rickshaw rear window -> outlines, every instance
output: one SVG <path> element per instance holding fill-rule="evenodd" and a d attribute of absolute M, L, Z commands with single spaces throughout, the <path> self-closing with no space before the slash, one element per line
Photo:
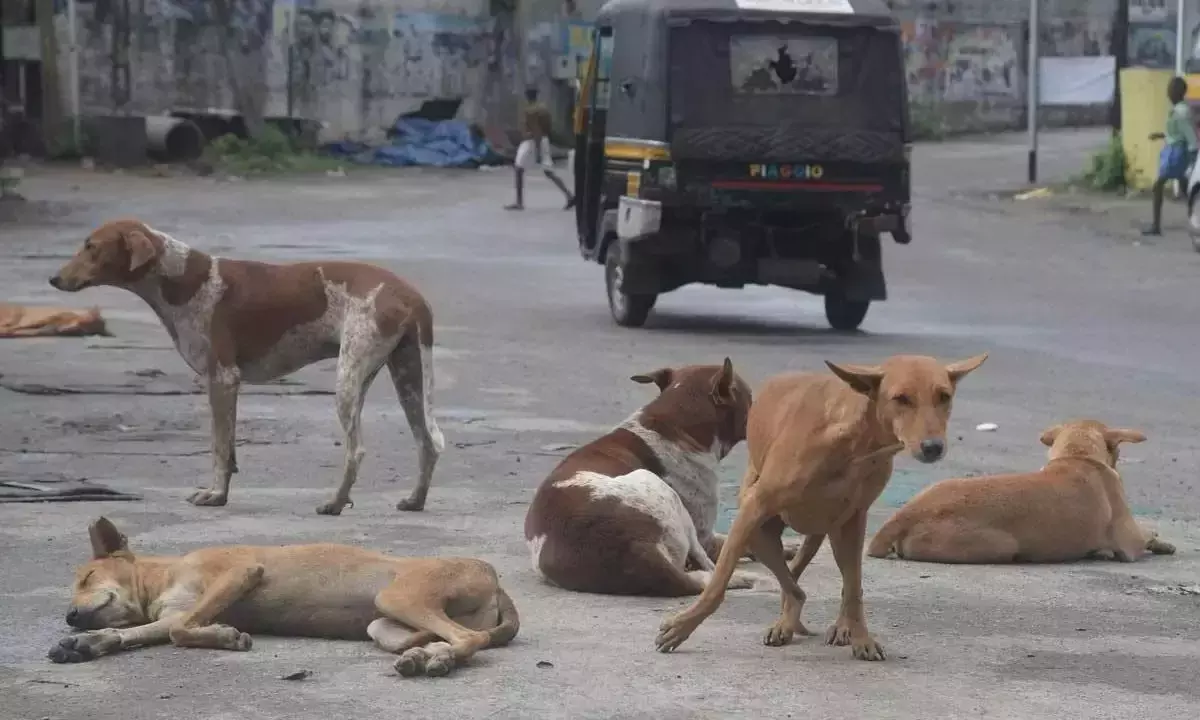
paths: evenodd
<path fill-rule="evenodd" d="M 732 86 L 735 93 L 755 95 L 809 95 L 832 96 L 838 93 L 839 44 L 836 38 L 824 36 L 769 34 L 732 35 L 729 40 L 729 62 Z"/>

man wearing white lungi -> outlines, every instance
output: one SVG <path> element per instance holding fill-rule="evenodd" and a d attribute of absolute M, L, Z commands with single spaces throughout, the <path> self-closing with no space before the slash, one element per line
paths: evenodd
<path fill-rule="evenodd" d="M 531 88 L 526 91 L 527 104 L 523 114 L 522 127 L 524 138 L 518 147 L 514 163 L 516 202 L 504 208 L 510 210 L 523 210 L 523 183 L 525 171 L 541 168 L 544 173 L 563 193 L 566 198 L 565 210 L 573 208 L 575 203 L 574 198 L 560 178 L 555 174 L 549 137 L 551 125 L 551 118 L 548 109 L 537 100 L 537 89 Z"/>

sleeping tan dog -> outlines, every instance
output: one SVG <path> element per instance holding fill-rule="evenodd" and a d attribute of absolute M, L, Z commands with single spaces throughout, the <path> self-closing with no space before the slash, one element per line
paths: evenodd
<path fill-rule="evenodd" d="M 94 559 L 78 569 L 67 624 L 83 632 L 66 637 L 49 651 L 49 658 L 56 663 L 82 662 L 133 647 L 170 643 L 179 647 L 250 650 L 250 632 L 281 636 L 373 640 L 382 649 L 400 655 L 394 667 L 402 676 L 444 676 L 482 649 L 506 645 L 519 631 L 519 619 L 514 604 L 499 584 L 493 567 L 482 561 L 463 558 L 398 558 L 350 546 L 329 544 L 258 547 L 229 546 L 200 549 L 179 557 L 134 556 L 124 537 L 108 519 L 101 518 L 89 527 Z"/>
<path fill-rule="evenodd" d="M 1157 554 L 1174 554 L 1175 548 L 1137 526 L 1127 503 L 1120 474 L 1116 470 L 1119 443 L 1142 443 L 1146 436 L 1135 430 L 1110 428 L 1095 420 L 1074 420 L 1045 430 L 1040 441 L 1049 447 L 1047 464 L 1036 472 L 944 480 L 925 488 L 890 518 L 873 538 L 867 554 L 878 559 L 891 555 L 908 560 L 951 563 L 1064 562 L 1095 556 L 1108 556 L 1124 562 L 1136 561 L 1148 551 Z"/>
<path fill-rule="evenodd" d="M 958 383 L 986 360 L 986 354 L 946 365 L 929 356 L 893 356 L 877 366 L 838 365 L 827 363 L 832 373 L 789 373 L 773 377 L 759 388 L 747 422 L 749 462 L 741 487 L 738 512 L 720 552 L 712 578 L 692 606 L 662 623 L 655 643 L 661 652 L 674 651 L 719 607 L 739 557 L 749 548 L 781 583 L 782 614 L 764 636 L 764 644 L 777 646 L 789 643 L 795 634 L 810 634 L 800 621 L 806 596 L 795 580 L 827 534 L 842 577 L 842 600 L 839 615 L 825 635 L 827 644 L 852 647 L 853 657 L 864 660 L 884 660 L 883 649 L 868 631 L 862 601 L 862 567 L 867 511 L 886 486 L 893 471 L 893 457 L 902 450 L 919 461 L 930 464 L 943 458 L 947 450 L 946 432 Z M 807 536 L 793 571 L 786 562 L 780 537 L 786 525 Z"/>

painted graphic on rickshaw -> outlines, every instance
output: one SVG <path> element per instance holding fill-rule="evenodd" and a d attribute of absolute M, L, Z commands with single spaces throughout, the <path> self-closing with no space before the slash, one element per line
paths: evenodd
<path fill-rule="evenodd" d="M 819 36 L 756 35 L 735 35 L 730 40 L 730 59 L 731 81 L 736 92 L 750 94 L 792 95 L 797 94 L 830 96 L 838 93 L 838 42 L 836 38 Z"/>

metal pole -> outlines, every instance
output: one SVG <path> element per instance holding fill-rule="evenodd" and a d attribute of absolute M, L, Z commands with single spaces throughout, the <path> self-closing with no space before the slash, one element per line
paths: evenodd
<path fill-rule="evenodd" d="M 76 0 L 68 0 L 67 4 L 70 72 L 69 79 L 69 90 L 71 94 L 72 134 L 75 152 L 82 152 L 81 138 L 79 59 L 77 29 L 77 5 Z"/>
<path fill-rule="evenodd" d="M 1187 4 L 1186 0 L 1177 0 L 1176 16 L 1176 38 L 1175 61 L 1175 75 L 1184 77 L 1186 68 L 1185 53 L 1186 14 Z"/>
<path fill-rule="evenodd" d="M 1027 118 L 1029 139 L 1028 162 L 1028 181 L 1031 185 L 1037 182 L 1038 163 L 1037 159 L 1038 147 L 1038 120 L 1040 72 L 1039 59 L 1040 0 L 1030 0 L 1029 40 L 1028 45 L 1028 61 Z"/>

